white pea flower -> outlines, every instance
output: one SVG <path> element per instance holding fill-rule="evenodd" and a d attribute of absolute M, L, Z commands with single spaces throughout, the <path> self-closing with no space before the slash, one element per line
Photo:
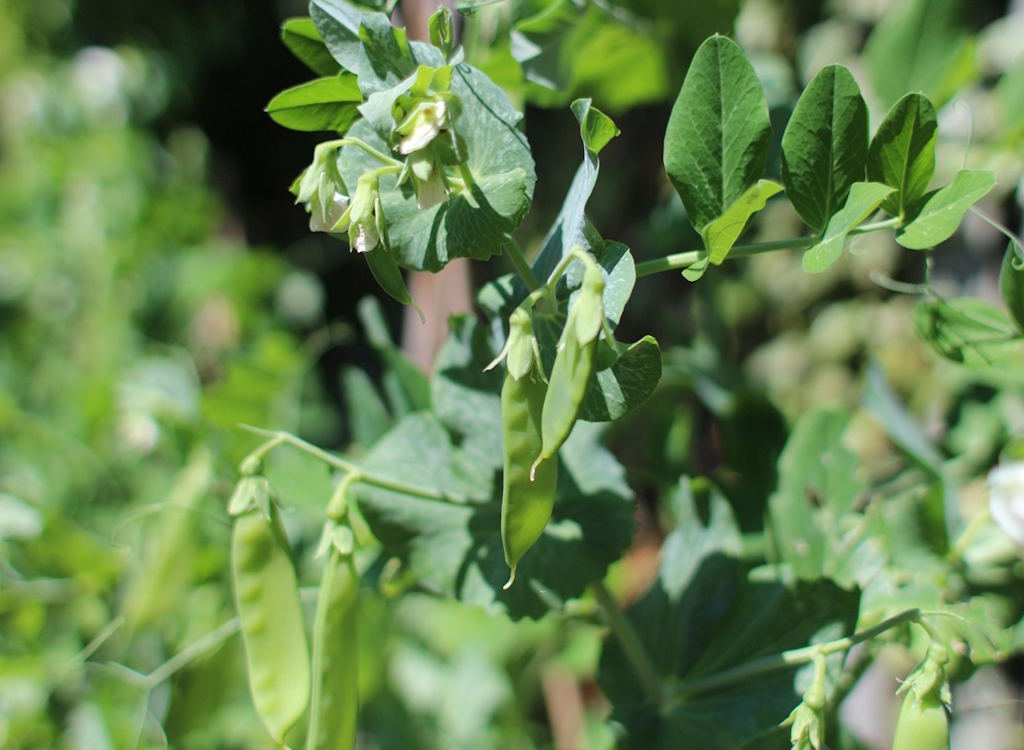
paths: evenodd
<path fill-rule="evenodd" d="M 442 168 L 432 157 L 420 152 L 411 156 L 409 165 L 417 198 L 417 205 L 422 210 L 427 210 L 446 201 L 449 196 L 448 185 Z"/>
<path fill-rule="evenodd" d="M 377 225 L 382 219 L 378 176 L 371 172 L 360 177 L 348 213 L 350 247 L 363 254 L 372 250 L 380 243 L 380 232 Z"/>
<path fill-rule="evenodd" d="M 309 227 L 311 231 L 320 232 L 332 232 L 341 221 L 349 207 L 349 198 L 336 190 L 326 203 L 321 203 L 319 195 L 315 194 L 309 203 L 310 215 Z"/>
<path fill-rule="evenodd" d="M 990 492 L 990 509 L 993 518 L 1003 530 L 1017 545 L 1024 547 L 1024 460 L 997 465 L 989 474 L 988 481 Z"/>
<path fill-rule="evenodd" d="M 403 137 L 399 145 L 399 153 L 407 155 L 424 148 L 431 143 L 438 134 L 447 126 L 447 105 L 443 99 L 419 102 L 415 107 L 396 129 Z"/>

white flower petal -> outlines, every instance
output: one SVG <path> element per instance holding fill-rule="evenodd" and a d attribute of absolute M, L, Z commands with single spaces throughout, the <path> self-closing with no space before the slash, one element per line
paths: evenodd
<path fill-rule="evenodd" d="M 1024 548 L 1024 461 L 1017 461 L 998 466 L 989 473 L 988 481 L 990 490 L 990 509 L 994 520 L 1015 543 Z"/>

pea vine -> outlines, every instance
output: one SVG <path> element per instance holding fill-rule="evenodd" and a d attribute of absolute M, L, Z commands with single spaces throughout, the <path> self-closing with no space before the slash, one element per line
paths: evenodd
<path fill-rule="evenodd" d="M 556 221 L 531 260 L 512 237 L 531 205 L 536 171 L 519 112 L 502 90 L 455 49 L 451 14 L 443 9 L 430 21 L 431 44 L 412 41 L 382 13 L 365 11 L 342 0 L 312 0 L 310 18 L 286 22 L 283 40 L 321 77 L 278 94 L 266 109 L 279 124 L 302 131 L 334 131 L 291 187 L 313 230 L 336 236 L 364 260 L 385 294 L 413 306 L 402 269 L 438 271 L 456 257 L 486 261 L 503 252 L 514 271 L 483 287 L 477 300 L 483 317 L 456 318 L 431 382 L 408 370 L 389 343 L 381 344 L 412 407 L 360 457 L 341 457 L 287 433 L 251 429 L 266 440 L 246 458 L 229 510 L 235 521 L 232 553 L 240 625 L 246 646 L 253 701 L 271 737 L 282 746 L 304 735 L 307 748 L 351 747 L 357 726 L 358 687 L 351 645 L 361 572 L 360 543 L 379 545 L 420 589 L 524 616 L 602 617 L 612 635 L 601 661 L 601 682 L 631 746 L 668 747 L 675 736 L 702 742 L 701 747 L 735 747 L 788 727 L 794 748 L 823 748 L 830 712 L 851 687 L 849 649 L 861 644 L 925 637 L 925 657 L 901 689 L 907 694 L 896 739 L 899 747 L 941 747 L 948 741 L 948 682 L 954 673 L 950 652 L 964 642 L 979 661 L 1001 652 L 997 637 L 950 606 L 889 605 L 852 561 L 878 517 L 854 473 L 856 459 L 841 443 L 850 415 L 823 411 L 798 424 L 782 458 L 783 477 L 771 504 L 779 568 L 750 575 L 740 556 L 741 536 L 727 501 L 705 480 L 682 478 L 670 506 L 675 529 L 664 542 L 660 572 L 650 592 L 625 612 L 602 581 L 630 542 L 632 495 L 618 461 L 599 443 L 600 424 L 624 418 L 643 404 L 658 386 L 663 366 L 660 344 L 651 336 L 620 343 L 615 331 L 639 279 L 672 271 L 695 283 L 725 261 L 800 249 L 806 273 L 822 273 L 841 258 L 852 236 L 889 232 L 901 247 L 926 254 L 953 235 L 970 209 L 996 186 L 992 171 L 962 168 L 948 184 L 933 190 L 938 122 L 935 107 L 921 92 L 900 97 L 870 136 L 867 107 L 852 73 L 837 63 L 822 68 L 802 92 L 781 138 L 780 182 L 764 177 L 772 133 L 765 93 L 744 50 L 724 35 L 705 40 L 693 58 L 665 129 L 664 168 L 702 245 L 637 264 L 628 246 L 602 238 L 585 214 L 605 146 L 620 133 L 614 122 L 585 99 L 572 102 L 583 157 Z M 300 450 L 338 473 L 318 555 L 324 565 L 309 648 L 294 567 L 272 486 L 261 471 L 266 456 L 283 447 Z M 1011 319 L 935 295 L 918 309 L 918 324 L 939 351 L 952 358 L 989 357 L 992 345 L 1019 341 L 1024 323 L 1022 252 L 1018 243 L 1007 251 L 1002 284 Z M 805 236 L 745 244 L 738 240 L 767 204 L 785 200 L 810 230 Z M 751 696 L 759 702 L 749 722 L 722 729 L 717 722 Z M 860 525 L 841 533 L 827 526 L 826 511 L 847 514 Z M 700 596 L 723 587 L 729 606 L 703 612 Z M 921 449 L 920 464 L 943 486 L 945 471 Z M 805 495 L 813 484 L 827 510 L 807 510 Z M 873 399 L 891 406 L 884 384 L 874 383 Z"/>

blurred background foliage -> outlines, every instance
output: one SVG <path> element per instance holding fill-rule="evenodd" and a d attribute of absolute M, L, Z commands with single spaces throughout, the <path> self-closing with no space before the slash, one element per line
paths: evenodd
<path fill-rule="evenodd" d="M 249 702 L 227 573 L 229 527 L 224 507 L 237 460 L 254 444 L 237 422 L 289 430 L 326 447 L 357 451 L 377 437 L 365 411 L 409 408 L 372 400 L 368 380 L 401 381 L 400 357 L 379 335 L 402 314 L 388 301 L 385 315 L 357 302 L 376 288 L 363 266 L 309 231 L 285 190 L 318 139 L 281 133 L 260 110 L 275 92 L 308 77 L 278 41 L 279 23 L 306 10 L 292 1 L 0 0 L 0 746 L 14 748 L 269 747 Z M 1023 375 L 957 365 L 936 357 L 914 330 L 913 311 L 925 273 L 943 294 L 999 299 L 995 279 L 1006 240 L 971 214 L 960 233 L 934 257 L 934 266 L 879 237 L 858 239 L 843 260 L 823 275 L 806 275 L 796 254 L 775 254 L 725 266 L 693 288 L 672 273 L 644 280 L 621 325 L 626 340 L 651 332 L 667 344 L 664 382 L 649 404 L 606 435 L 639 495 L 637 542 L 612 578 L 621 598 L 635 597 L 651 580 L 653 554 L 670 525 L 663 501 L 681 474 L 711 476 L 729 497 L 754 558 L 764 555 L 763 527 L 783 445 L 796 418 L 818 405 L 858 408 L 869 371 L 902 401 L 964 489 L 959 497 L 968 518 L 986 503 L 983 476 L 1008 440 L 1024 435 Z M 843 62 L 857 75 L 875 122 L 902 91 L 923 89 L 940 105 L 939 181 L 962 163 L 995 170 L 999 183 L 982 208 L 1019 232 L 1024 186 L 1024 6 L 1003 0 L 929 2 L 912 45 L 894 19 L 925 5 L 895 0 L 509 0 L 480 6 L 462 22 L 467 55 L 527 108 L 527 131 L 540 174 L 534 209 L 520 233 L 521 245 L 534 249 L 556 213 L 577 163 L 575 123 L 564 105 L 583 94 L 614 115 L 623 132 L 602 154 L 604 174 L 589 205 L 602 234 L 628 243 L 639 261 L 694 246 L 696 240 L 661 166 L 662 132 L 691 53 L 709 33 L 733 33 L 753 59 L 772 106 L 776 143 L 803 84 L 826 62 Z M 582 735 L 588 748 L 613 745 L 595 678 L 603 631 L 585 617 L 519 622 L 415 593 L 385 561 L 372 562 L 361 604 L 362 747 L 567 747 Z M 331 478 L 287 452 L 274 464 L 305 583 Z M 885 423 L 860 409 L 846 435 L 872 479 L 899 476 Z M 768 240 L 800 233 L 798 218 L 783 207 L 767 210 L 750 239 Z M 1020 668 L 985 677 L 1008 706 L 1019 699 Z M 479 282 L 499 274 L 501 263 L 473 269 Z M 885 746 L 867 733 L 847 747 Z M 1021 595 L 1009 591 L 1009 608 L 1019 613 Z"/>

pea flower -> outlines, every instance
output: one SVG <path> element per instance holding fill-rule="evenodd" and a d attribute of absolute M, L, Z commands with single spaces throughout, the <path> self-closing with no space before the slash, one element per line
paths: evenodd
<path fill-rule="evenodd" d="M 1019 546 L 1024 547 L 1024 461 L 1016 461 L 999 465 L 989 472 L 988 481 L 990 492 L 990 510 L 993 518 L 1008 536 Z"/>
<path fill-rule="evenodd" d="M 434 157 L 423 151 L 418 151 L 410 156 L 408 163 L 408 172 L 412 179 L 416 194 L 418 207 L 422 210 L 427 210 L 447 200 L 449 196 L 449 189 L 443 168 Z"/>
<path fill-rule="evenodd" d="M 379 180 L 376 174 L 369 172 L 359 178 L 354 196 L 347 212 L 347 216 L 350 246 L 358 252 L 363 253 L 373 250 L 380 243 L 382 220 L 382 213 L 379 192 Z M 335 228 L 335 232 L 343 228 L 347 218 L 343 216 Z"/>
<path fill-rule="evenodd" d="M 423 149 L 431 143 L 441 131 L 446 129 L 448 120 L 448 108 L 445 100 L 440 98 L 420 101 L 412 109 L 394 131 L 403 136 L 399 144 L 399 152 L 404 156 Z"/>

